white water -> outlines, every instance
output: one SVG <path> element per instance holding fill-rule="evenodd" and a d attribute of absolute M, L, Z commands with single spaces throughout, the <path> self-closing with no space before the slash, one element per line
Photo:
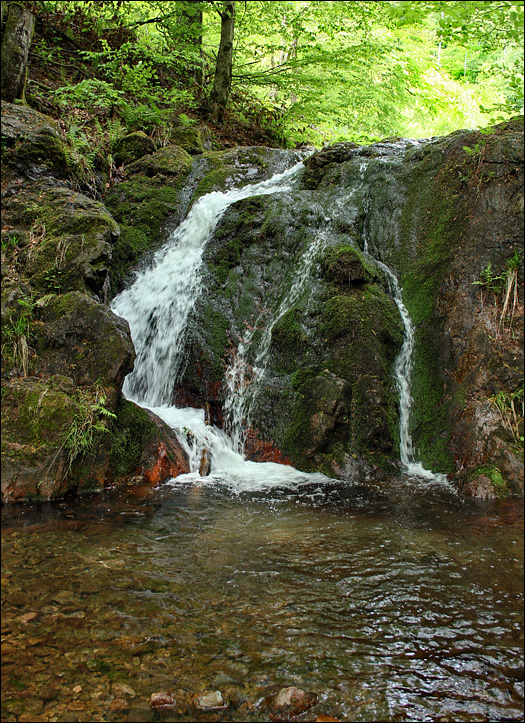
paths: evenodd
<path fill-rule="evenodd" d="M 126 377 L 123 389 L 126 398 L 154 412 L 173 428 L 188 456 L 192 473 L 177 477 L 177 483 L 201 480 L 198 471 L 203 450 L 208 449 L 211 459 L 211 470 L 204 482 L 220 481 L 236 492 L 273 486 L 295 486 L 303 482 L 326 481 L 325 475 L 303 473 L 290 466 L 273 463 L 256 463 L 243 459 L 240 428 L 232 438 L 221 430 L 206 425 L 203 409 L 179 408 L 170 404 L 175 383 L 181 370 L 184 335 L 189 317 L 201 291 L 201 271 L 203 251 L 223 213 L 232 203 L 249 197 L 290 191 L 294 180 L 304 167 L 301 162 L 265 181 L 225 192 L 213 192 L 199 199 L 184 222 L 176 229 L 168 243 L 154 258 L 152 266 L 138 274 L 133 284 L 114 299 L 111 307 L 114 312 L 128 321 L 137 354 L 134 371 Z M 272 329 L 287 309 L 286 300 L 294 301 L 301 290 L 292 287 L 271 323 Z M 239 388 L 247 372 L 239 368 L 230 375 L 232 388 Z M 244 399 L 239 396 L 240 409 L 231 413 L 232 420 L 242 418 Z M 258 354 L 259 367 L 255 367 L 255 378 L 262 376 L 265 365 Z M 264 334 L 260 352 L 270 344 L 271 329 Z M 304 263 L 311 263 L 311 258 L 306 253 Z M 237 356 L 243 357 L 242 347 Z"/>
<path fill-rule="evenodd" d="M 226 372 L 227 395 L 225 400 L 224 407 L 227 428 L 233 443 L 233 447 L 239 454 L 243 454 L 246 435 L 251 423 L 251 406 L 259 391 L 261 382 L 264 377 L 268 362 L 273 330 L 278 322 L 300 297 L 304 290 L 308 281 L 312 264 L 321 245 L 323 235 L 319 235 L 307 248 L 293 272 L 293 280 L 284 297 L 270 320 L 264 321 L 262 314 L 238 347 L 233 363 Z M 246 356 L 253 343 L 255 332 L 261 322 L 263 332 L 256 349 L 254 366 L 247 361 Z"/>
<path fill-rule="evenodd" d="M 242 453 L 250 419 L 251 406 L 265 373 L 273 328 L 303 293 L 315 255 L 323 239 L 321 233 L 305 251 L 295 270 L 294 280 L 270 320 L 265 320 L 263 333 L 258 343 L 254 364 L 250 365 L 246 358 L 254 340 L 257 322 L 238 347 L 235 359 L 226 374 L 227 396 L 224 407 L 228 433 L 205 424 L 204 409 L 180 408 L 171 405 L 171 397 L 183 363 L 182 353 L 187 322 L 202 289 L 201 269 L 203 252 L 220 218 L 231 204 L 249 197 L 290 191 L 303 166 L 301 162 L 265 181 L 225 192 L 213 192 L 199 199 L 184 222 L 174 231 L 168 243 L 156 255 L 151 266 L 138 274 L 131 286 L 116 297 L 111 307 L 114 312 L 128 321 L 137 354 L 134 370 L 125 380 L 123 391 L 127 398 L 154 412 L 173 428 L 188 456 L 191 473 L 177 477 L 177 482 L 201 480 L 198 472 L 202 453 L 206 448 L 211 456 L 211 472 L 202 482 L 221 482 L 236 492 L 276 486 L 294 486 L 306 482 L 327 482 L 325 475 L 303 473 L 292 467 L 273 463 L 257 463 L 245 460 Z M 440 478 L 414 461 L 409 425 L 411 404 L 410 385 L 414 332 L 396 277 L 388 267 L 374 259 L 386 274 L 405 327 L 404 341 L 394 368 L 400 397 L 400 458 L 407 473 L 432 480 Z"/>

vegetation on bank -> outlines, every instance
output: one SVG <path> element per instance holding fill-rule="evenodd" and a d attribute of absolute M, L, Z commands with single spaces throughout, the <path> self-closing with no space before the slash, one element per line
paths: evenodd
<path fill-rule="evenodd" d="M 127 133 L 140 130 L 150 135 L 159 148 L 171 141 L 175 132 L 190 131 L 203 122 L 211 128 L 216 148 L 238 145 L 292 146 L 302 143 L 324 144 L 346 139 L 366 143 L 388 136 L 418 137 L 445 134 L 461 127 L 479 127 L 516 114 L 523 110 L 523 2 L 506 0 L 496 3 L 475 0 L 408 2 L 259 1 L 245 3 L 190 0 L 174 2 L 98 1 L 2 3 L 2 28 L 9 28 L 9 9 L 22 8 L 33 17 L 34 33 L 29 49 L 27 85 L 20 95 L 32 106 L 60 120 L 78 159 L 83 158 L 89 171 L 101 149 L 115 163 L 118 141 Z"/>

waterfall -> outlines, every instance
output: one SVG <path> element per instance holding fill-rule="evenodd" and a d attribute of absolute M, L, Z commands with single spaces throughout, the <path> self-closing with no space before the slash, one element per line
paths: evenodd
<path fill-rule="evenodd" d="M 228 369 L 225 376 L 227 391 L 224 407 L 227 428 L 233 441 L 234 449 L 242 455 L 244 449 L 245 439 L 251 423 L 251 407 L 258 393 L 267 367 L 273 329 L 279 321 L 301 296 L 309 278 L 311 267 L 323 240 L 323 235 L 319 234 L 307 247 L 293 271 L 293 280 L 276 310 L 269 321 L 264 321 L 263 332 L 255 350 L 253 366 L 248 362 L 246 356 L 253 344 L 255 332 L 263 319 L 261 315 L 238 347 L 233 362 Z"/>
<path fill-rule="evenodd" d="M 292 467 L 270 462 L 258 463 L 245 460 L 239 452 L 240 442 L 232 439 L 223 431 L 205 424 L 204 410 L 188 408 L 181 409 L 171 405 L 172 391 L 183 366 L 184 336 L 190 314 L 202 290 L 201 266 L 204 249 L 222 215 L 232 203 L 250 197 L 291 191 L 295 180 L 305 166 L 300 162 L 265 181 L 225 192 L 213 192 L 201 198 L 192 208 L 186 219 L 172 234 L 168 242 L 154 257 L 151 265 L 138 274 L 131 286 L 114 298 L 111 307 L 114 312 L 128 321 L 137 354 L 134 369 L 125 379 L 123 391 L 126 398 L 156 413 L 174 430 L 189 459 L 191 474 L 179 476 L 178 481 L 197 480 L 202 451 L 207 448 L 211 457 L 211 470 L 208 479 L 219 480 L 236 492 L 275 485 L 294 486 L 306 481 L 327 481 L 325 475 L 303 473 Z M 287 309 L 286 298 L 292 304 L 302 288 L 299 283 L 292 286 L 273 321 L 272 328 Z M 303 257 L 303 264 L 311 264 L 314 248 Z M 261 351 L 269 344 L 270 330 L 263 337 Z M 239 379 L 246 375 L 243 369 L 233 373 Z M 262 357 L 258 357 L 261 373 L 264 369 Z M 239 387 L 239 382 L 231 381 L 233 386 Z"/>
<path fill-rule="evenodd" d="M 201 270 L 204 249 L 218 222 L 228 207 L 235 202 L 252 196 L 291 191 L 291 184 L 303 166 L 301 161 L 289 169 L 265 181 L 225 192 L 213 192 L 199 199 L 184 222 L 173 232 L 168 242 L 154 257 L 153 264 L 138 275 L 131 286 L 116 297 L 112 304 L 112 311 L 128 320 L 137 355 L 134 371 L 126 377 L 123 390 L 127 398 L 140 404 L 156 406 L 168 404 L 183 362 L 182 354 L 185 332 L 189 316 L 201 292 L 202 283 Z"/>
<path fill-rule="evenodd" d="M 133 372 L 126 377 L 122 391 L 126 398 L 155 412 L 174 430 L 188 457 L 192 474 L 179 477 L 197 480 L 202 452 L 207 449 L 211 457 L 210 479 L 229 485 L 235 491 L 273 485 L 296 485 L 306 481 L 327 481 L 324 475 L 299 472 L 292 467 L 271 463 L 256 463 L 244 459 L 243 454 L 246 433 L 249 429 L 252 405 L 259 391 L 267 368 L 273 329 L 302 295 L 320 246 L 329 240 L 328 227 L 314 235 L 291 270 L 293 277 L 270 318 L 260 316 L 237 347 L 232 363 L 225 373 L 225 431 L 206 425 L 203 409 L 177 408 L 171 404 L 174 387 L 185 366 L 183 355 L 188 320 L 202 291 L 203 252 L 224 212 L 232 203 L 254 196 L 290 192 L 304 165 L 300 162 L 262 182 L 223 192 L 213 192 L 199 199 L 162 249 L 157 252 L 149 266 L 138 273 L 133 283 L 113 300 L 111 307 L 114 312 L 128 321 L 137 354 Z M 434 475 L 413 460 L 413 449 L 409 426 L 411 405 L 410 386 L 414 331 L 396 276 L 386 265 L 369 254 L 365 223 L 364 252 L 385 273 L 405 328 L 403 344 L 395 364 L 395 374 L 400 400 L 400 454 L 402 465 L 408 473 L 435 479 Z M 358 175 L 362 189 L 366 186 L 364 178 L 368 164 L 360 162 Z M 256 336 L 259 324 L 263 332 Z"/>

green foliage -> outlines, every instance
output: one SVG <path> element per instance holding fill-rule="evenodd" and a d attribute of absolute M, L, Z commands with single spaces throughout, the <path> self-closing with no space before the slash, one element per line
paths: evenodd
<path fill-rule="evenodd" d="M 7 310 L 2 321 L 2 355 L 11 369 L 21 376 L 27 376 L 31 357 L 36 354 L 29 344 L 32 334 L 31 327 L 33 320 L 34 303 L 30 299 L 18 298 L 16 304 L 16 308 Z"/>
<path fill-rule="evenodd" d="M 500 301 L 501 303 L 501 311 L 499 313 L 498 333 L 505 325 L 509 319 L 509 326 L 511 329 L 515 311 L 518 305 L 518 275 L 523 263 L 523 250 L 515 250 L 512 257 L 507 260 L 505 269 L 501 274 L 494 275 L 490 261 L 486 268 L 482 270 L 480 280 L 473 282 L 473 285 L 479 285 L 493 294 L 496 310 Z"/>
<path fill-rule="evenodd" d="M 107 424 L 108 420 L 115 419 L 116 415 L 108 410 L 105 406 L 107 400 L 104 391 L 98 384 L 91 388 L 79 390 L 77 400 L 78 408 L 61 446 L 67 452 L 67 472 L 70 472 L 73 464 L 77 459 L 93 451 L 95 442 L 98 435 L 109 432 Z"/>
<path fill-rule="evenodd" d="M 523 446 L 524 439 L 523 432 L 523 423 L 525 410 L 524 407 L 524 387 L 523 383 L 511 393 L 501 391 L 492 396 L 490 400 L 497 408 L 505 428 L 509 430 L 513 436 L 515 441 L 519 443 Z"/>

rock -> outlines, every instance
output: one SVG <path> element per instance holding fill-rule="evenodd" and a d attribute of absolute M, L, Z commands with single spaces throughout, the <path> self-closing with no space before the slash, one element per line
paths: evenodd
<path fill-rule="evenodd" d="M 16 619 L 24 624 L 26 624 L 38 617 L 38 613 L 36 612 L 29 612 L 25 614 L 16 618 Z"/>
<path fill-rule="evenodd" d="M 229 704 L 224 698 L 221 692 L 217 690 L 199 695 L 194 698 L 194 703 L 197 708 L 201 710 L 213 711 L 214 710 L 222 710 L 227 708 Z"/>
<path fill-rule="evenodd" d="M 34 334 L 35 338 L 34 345 L 38 355 L 36 366 L 37 373 L 51 376 L 57 374 L 65 375 L 73 379 L 76 385 L 89 385 L 98 382 L 104 387 L 120 388 L 126 374 L 132 370 L 135 355 L 127 321 L 117 316 L 106 306 L 97 302 L 87 294 L 80 292 L 71 292 L 66 294 L 50 295 L 40 313 L 40 323 L 35 326 Z"/>
<path fill-rule="evenodd" d="M 321 715 L 316 716 L 315 723 L 339 723 L 340 719 L 335 718 L 327 715 L 321 714 Z"/>
<path fill-rule="evenodd" d="M 121 399 L 116 411 L 117 418 L 113 436 L 108 478 L 112 483 L 121 482 L 131 479 L 136 482 L 145 481 L 155 485 L 168 479 L 190 471 L 188 460 L 173 430 L 162 420 L 153 413 L 140 407 L 132 402 Z"/>
<path fill-rule="evenodd" d="M 166 237 L 164 226 L 168 220 L 175 225 L 182 219 L 185 209 L 182 193 L 184 184 L 192 168 L 192 159 L 184 150 L 175 146 L 168 146 L 127 166 L 128 179 L 113 187 L 105 196 L 105 202 L 120 226 L 120 237 L 112 246 L 110 276 L 113 295 L 119 290 L 124 279 L 138 263 L 144 254 L 158 247 Z"/>
<path fill-rule="evenodd" d="M 269 716 L 272 721 L 287 721 L 293 719 L 313 707 L 317 702 L 317 696 L 312 693 L 308 693 L 301 689 L 293 686 L 279 690 L 277 694 L 266 701 Z"/>
<path fill-rule="evenodd" d="M 171 145 L 160 149 L 143 157 L 132 164 L 128 167 L 127 172 L 135 174 L 139 173 L 151 177 L 160 174 L 168 176 L 174 176 L 178 177 L 185 174 L 191 164 L 191 160 L 187 152 L 182 148 L 176 145 Z"/>
<path fill-rule="evenodd" d="M 132 687 L 126 684 L 122 683 L 115 683 L 111 686 L 111 690 L 113 694 L 118 695 L 128 696 L 131 698 L 136 698 L 136 693 Z"/>
<path fill-rule="evenodd" d="M 118 167 L 123 164 L 128 165 L 139 159 L 156 151 L 156 145 L 154 141 L 142 131 L 136 131 L 125 136 L 118 141 L 114 150 L 114 157 L 115 163 Z"/>
<path fill-rule="evenodd" d="M 44 175 L 52 175 L 58 178 L 67 178 L 67 172 L 68 168 L 65 151 L 66 145 L 64 141 L 58 124 L 55 120 L 36 111 L 28 106 L 8 103 L 2 100 L 1 105 L 1 127 L 2 137 L 6 139 L 6 153 L 2 155 L 3 166 L 8 165 L 12 166 L 19 172 L 33 180 Z"/>
<path fill-rule="evenodd" d="M 171 709 L 176 706 L 176 701 L 172 694 L 168 692 L 162 691 L 151 694 L 150 701 L 151 708 L 155 711 L 161 711 Z"/>
<path fill-rule="evenodd" d="M 45 179 L 21 189 L 4 202 L 5 221 L 15 226 L 33 224 L 33 228 L 39 228 L 38 235 L 29 233 L 29 242 L 22 251 L 19 261 L 24 267 L 24 273 L 32 285 L 42 293 L 63 292 L 75 290 L 86 291 L 101 294 L 105 282 L 112 253 L 112 245 L 120 233 L 119 226 L 102 203 L 64 186 L 51 179 Z"/>
<path fill-rule="evenodd" d="M 176 126 L 171 129 L 170 142 L 182 148 L 191 155 L 198 155 L 203 153 L 206 146 L 207 150 L 211 149 L 211 135 L 209 129 L 190 126 L 186 127 L 182 126 Z"/>

